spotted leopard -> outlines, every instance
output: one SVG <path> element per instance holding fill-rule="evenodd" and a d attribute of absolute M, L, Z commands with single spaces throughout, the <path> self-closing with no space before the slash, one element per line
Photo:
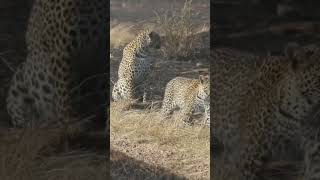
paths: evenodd
<path fill-rule="evenodd" d="M 213 169 L 213 179 L 248 180 L 257 180 L 262 178 L 260 173 L 267 161 L 274 160 L 297 159 L 297 153 L 304 157 L 304 179 L 309 180 L 320 179 L 320 147 L 318 131 L 319 123 L 314 117 L 320 106 L 320 48 L 314 45 L 302 46 L 295 43 L 289 43 L 285 49 L 285 55 L 261 57 L 253 55 L 240 53 L 229 49 L 216 49 L 213 54 L 214 62 L 211 68 L 211 80 L 214 85 L 211 104 L 214 112 L 212 116 L 214 124 L 212 135 L 222 142 L 224 147 L 221 155 L 217 156 L 212 152 L 214 158 Z"/>
<path fill-rule="evenodd" d="M 17 127 L 36 126 L 41 126 L 49 123 L 58 124 L 56 122 L 65 123 L 71 119 L 74 119 L 75 113 L 72 105 L 73 101 L 72 89 L 78 83 L 87 77 L 96 74 L 105 72 L 108 69 L 104 62 L 106 55 L 106 46 L 108 22 L 108 1 L 102 0 L 35 0 L 31 12 L 28 22 L 26 37 L 27 54 L 26 61 L 19 66 L 14 74 L 10 84 L 7 99 L 6 98 L 8 112 L 11 117 L 12 124 Z"/>
<path fill-rule="evenodd" d="M 199 75 L 199 79 L 193 79 L 182 77 L 177 77 L 168 82 L 166 86 L 164 97 L 162 105 L 161 113 L 163 117 L 168 118 L 173 112 L 175 108 L 180 108 L 181 116 L 182 121 L 188 124 L 193 124 L 191 116 L 192 114 L 197 108 L 202 107 L 205 109 L 205 114 L 206 124 L 209 125 L 210 118 L 209 120 L 210 114 L 210 82 L 208 76 Z"/>
<path fill-rule="evenodd" d="M 159 34 L 153 31 L 146 29 L 139 33 L 136 38 L 126 45 L 123 51 L 123 56 L 119 67 L 118 74 L 118 79 L 114 85 L 112 93 L 112 97 L 114 101 L 125 100 L 132 100 L 142 98 L 144 102 L 146 101 L 147 91 L 148 77 L 151 71 L 152 67 L 152 60 L 150 56 L 152 50 L 159 49 L 161 45 L 161 42 Z"/>

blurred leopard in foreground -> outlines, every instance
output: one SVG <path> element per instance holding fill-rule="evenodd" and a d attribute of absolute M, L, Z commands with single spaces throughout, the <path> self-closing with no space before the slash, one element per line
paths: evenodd
<path fill-rule="evenodd" d="M 164 97 L 162 105 L 161 114 L 166 118 L 178 107 L 180 109 L 182 121 L 188 124 L 193 124 L 191 116 L 194 111 L 199 107 L 203 107 L 205 110 L 205 114 L 206 124 L 209 125 L 210 123 L 210 80 L 209 76 L 200 75 L 198 79 L 193 79 L 182 77 L 177 77 L 168 82 L 166 86 Z"/>
<path fill-rule="evenodd" d="M 8 112 L 11 117 L 13 125 L 19 127 L 45 125 L 49 123 L 58 124 L 57 122 L 64 124 L 71 119 L 75 118 L 74 106 L 70 104 L 74 102 L 73 95 L 76 91 L 76 85 L 88 77 L 101 73 L 107 72 L 108 68 L 105 62 L 107 55 L 106 47 L 108 22 L 108 9 L 109 3 L 105 0 L 65 0 L 61 1 L 43 0 L 35 0 L 32 8 L 27 27 L 26 38 L 27 54 L 26 61 L 18 67 L 11 81 L 6 102 Z M 103 104 L 105 99 L 98 95 L 100 97 L 89 97 L 90 101 L 94 101 L 90 106 L 87 102 L 81 101 L 85 106 L 85 111 L 93 107 L 94 103 Z M 93 92 L 87 84 L 86 90 Z M 77 105 L 82 103 L 76 102 Z M 107 84 L 107 80 L 103 83 Z"/>
<path fill-rule="evenodd" d="M 210 68 L 211 72 L 211 83 L 213 83 L 211 105 L 213 113 L 211 118 L 214 123 L 214 127 L 211 135 L 221 141 L 223 145 L 223 153 L 217 156 L 212 152 L 214 158 L 213 169 L 213 179 L 221 180 L 225 179 L 234 180 L 257 180 L 262 179 L 259 175 L 263 168 L 264 163 L 273 159 L 297 158 L 297 153 L 304 158 L 304 180 L 320 180 L 320 147 L 318 131 L 319 123 L 315 117 L 320 106 L 320 48 L 315 45 L 301 46 L 295 43 L 290 43 L 286 46 L 284 56 L 274 56 L 260 57 L 224 48 L 214 50 L 213 54 L 214 62 Z"/>

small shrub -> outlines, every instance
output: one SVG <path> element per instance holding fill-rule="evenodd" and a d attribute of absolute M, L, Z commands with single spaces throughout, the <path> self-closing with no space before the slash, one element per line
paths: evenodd
<path fill-rule="evenodd" d="M 165 35 L 162 49 L 165 57 L 168 58 L 179 58 L 188 57 L 193 54 L 193 49 L 195 42 L 194 33 L 195 35 L 195 30 L 194 25 L 192 21 L 192 0 L 186 0 L 182 9 L 180 10 L 176 10 L 173 8 L 162 13 L 158 12 L 155 12 L 156 16 L 156 22 L 161 32 Z"/>

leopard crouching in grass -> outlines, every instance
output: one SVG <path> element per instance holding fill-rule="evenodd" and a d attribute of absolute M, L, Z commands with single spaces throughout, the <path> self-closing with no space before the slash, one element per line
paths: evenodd
<path fill-rule="evenodd" d="M 253 55 L 239 55 L 235 52 L 229 51 L 229 56 L 224 49 L 218 49 L 213 52 L 214 62 L 211 67 L 211 80 L 214 85 L 211 104 L 214 112 L 212 116 L 215 126 L 212 132 L 212 136 L 220 140 L 223 145 L 223 152 L 217 156 L 213 153 L 215 159 L 213 163 L 213 179 L 222 180 L 262 180 L 261 173 L 264 169 L 264 164 L 270 160 L 297 160 L 297 153 L 304 158 L 304 166 L 303 171 L 305 180 L 320 180 L 320 145 L 318 131 L 320 122 L 315 117 L 320 106 L 320 48 L 314 45 L 302 46 L 295 43 L 289 43 L 285 49 L 285 55 L 261 57 Z"/>
<path fill-rule="evenodd" d="M 146 93 L 148 77 L 151 72 L 152 66 L 152 60 L 150 56 L 153 50 L 160 48 L 161 44 L 160 36 L 156 32 L 146 29 L 138 34 L 138 36 L 127 45 L 125 47 L 123 51 L 123 56 L 119 67 L 118 74 L 118 79 L 113 87 L 112 93 L 112 97 L 114 101 L 127 100 L 131 100 L 138 99 L 142 97 L 143 102 L 146 102 L 147 91 Z"/>
<path fill-rule="evenodd" d="M 204 107 L 205 111 L 205 117 L 207 126 L 210 124 L 210 81 L 208 76 L 199 75 L 199 79 L 193 79 L 182 77 L 177 77 L 168 82 L 166 86 L 164 97 L 162 105 L 161 113 L 164 118 L 168 118 L 173 112 L 176 108 L 180 109 L 182 121 L 188 124 L 193 124 L 191 116 L 195 109 L 199 107 Z"/>
<path fill-rule="evenodd" d="M 90 75 L 107 72 L 108 67 L 105 62 L 107 41 L 108 15 L 108 9 L 109 3 L 105 0 L 63 0 L 58 1 L 46 0 L 35 0 L 31 12 L 28 23 L 26 35 L 27 56 L 26 61 L 18 67 L 12 79 L 6 100 L 8 113 L 11 117 L 12 123 L 15 127 L 46 126 L 51 123 L 51 125 L 66 124 L 70 119 L 75 120 L 79 112 L 75 112 L 72 103 L 72 88 Z M 86 103 L 81 103 L 86 106 L 86 110 L 91 106 Z M 106 100 L 100 97 L 99 103 Z"/>

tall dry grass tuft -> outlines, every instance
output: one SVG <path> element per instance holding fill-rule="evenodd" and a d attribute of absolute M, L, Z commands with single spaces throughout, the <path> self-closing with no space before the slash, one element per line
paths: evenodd
<path fill-rule="evenodd" d="M 182 9 L 180 10 L 176 10 L 173 8 L 164 12 L 155 12 L 156 16 L 156 23 L 160 30 L 164 35 L 164 41 L 162 49 L 165 57 L 169 59 L 172 58 L 182 58 L 191 56 L 193 54 L 193 50 L 196 42 L 195 33 L 195 26 L 192 20 L 193 11 L 192 4 L 192 0 L 186 0 Z"/>

